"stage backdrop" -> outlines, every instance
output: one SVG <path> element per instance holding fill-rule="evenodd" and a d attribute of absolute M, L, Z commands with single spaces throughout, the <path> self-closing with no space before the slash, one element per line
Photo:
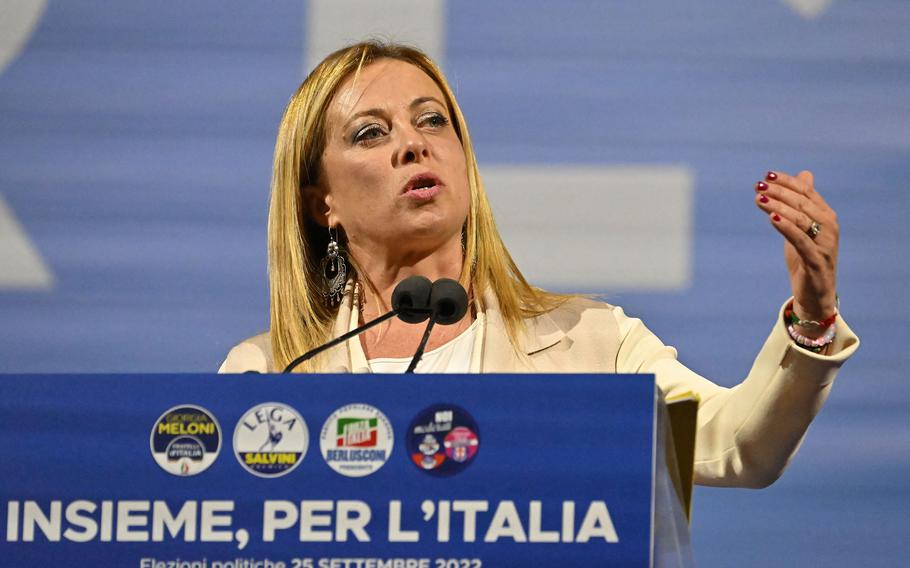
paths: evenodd
<path fill-rule="evenodd" d="M 904 534 L 910 445 L 905 345 L 910 344 L 910 310 L 904 283 L 910 279 L 910 126 L 910 4 L 902 0 L 778 0 L 719 2 L 684 0 L 538 2 L 338 1 L 247 3 L 204 0 L 190 3 L 4 0 L 0 12 L 0 372 L 203 371 L 215 370 L 232 344 L 267 327 L 265 221 L 272 146 L 282 107 L 314 61 L 336 47 L 371 34 L 415 42 L 442 62 L 467 116 L 487 185 L 507 241 L 534 282 L 562 290 L 603 293 L 678 348 L 684 363 L 725 385 L 744 377 L 788 290 L 779 237 L 753 203 L 752 184 L 770 168 L 815 171 L 818 187 L 840 214 L 842 237 L 839 288 L 843 314 L 862 337 L 863 347 L 845 368 L 798 457 L 783 479 L 765 491 L 699 489 L 695 494 L 694 543 L 701 566 L 774 565 L 885 566 L 910 554 Z"/>

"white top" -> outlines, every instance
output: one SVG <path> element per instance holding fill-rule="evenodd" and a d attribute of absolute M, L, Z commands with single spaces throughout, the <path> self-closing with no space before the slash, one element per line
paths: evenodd
<path fill-rule="evenodd" d="M 479 318 L 475 320 L 469 327 L 459 335 L 440 347 L 424 353 L 415 370 L 421 373 L 467 373 L 472 372 L 471 365 L 479 328 Z M 390 373 L 397 374 L 404 373 L 408 367 L 412 357 L 404 358 L 376 358 L 367 360 L 371 373 Z"/>

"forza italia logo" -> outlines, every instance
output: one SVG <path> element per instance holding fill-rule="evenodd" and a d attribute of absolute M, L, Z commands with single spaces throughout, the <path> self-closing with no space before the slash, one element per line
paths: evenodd
<path fill-rule="evenodd" d="M 390 456 L 393 445 L 393 434 L 390 422 L 382 412 L 370 405 L 358 403 L 347 405 L 338 409 L 328 418 L 323 426 L 320 437 L 320 447 L 326 463 L 335 471 L 348 477 L 363 477 L 371 474 L 383 466 Z"/>
<path fill-rule="evenodd" d="M 305 456 L 309 443 L 309 432 L 305 420 L 295 409 L 282 403 L 273 402 L 258 405 L 248 410 L 238 422 L 235 428 L 233 442 L 235 456 L 243 468 L 254 475 L 268 478 L 284 476 L 297 468 Z"/>
<path fill-rule="evenodd" d="M 337 419 L 336 426 L 337 447 L 376 447 L 378 439 L 378 418 L 357 418 L 345 417 Z"/>

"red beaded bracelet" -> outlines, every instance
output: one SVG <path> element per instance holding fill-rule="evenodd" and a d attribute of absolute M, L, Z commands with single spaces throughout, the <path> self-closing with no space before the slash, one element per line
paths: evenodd
<path fill-rule="evenodd" d="M 805 320 L 800 320 L 793 310 L 793 301 L 791 300 L 784 309 L 784 319 L 787 326 L 787 330 L 790 336 L 800 347 L 814 352 L 819 353 L 834 341 L 835 335 L 835 329 L 834 325 L 837 317 L 837 311 L 833 314 L 821 321 Z M 810 329 L 817 330 L 824 329 L 825 333 L 820 337 L 814 339 L 802 335 L 796 329 L 796 325 L 806 329 Z"/>
<path fill-rule="evenodd" d="M 808 329 L 827 329 L 835 324 L 837 316 L 837 310 L 830 316 L 820 321 L 808 320 L 802 320 L 797 316 L 793 310 L 793 302 L 791 301 L 785 309 L 784 314 L 785 320 L 790 324 Z"/>

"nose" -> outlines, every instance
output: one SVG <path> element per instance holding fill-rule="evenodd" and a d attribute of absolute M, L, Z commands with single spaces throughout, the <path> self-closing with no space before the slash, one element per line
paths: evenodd
<path fill-rule="evenodd" d="M 397 150 L 393 159 L 395 163 L 394 165 L 398 166 L 421 162 L 429 157 L 429 147 L 424 137 L 421 133 L 414 130 L 407 130 L 401 142 L 400 146 Z"/>

